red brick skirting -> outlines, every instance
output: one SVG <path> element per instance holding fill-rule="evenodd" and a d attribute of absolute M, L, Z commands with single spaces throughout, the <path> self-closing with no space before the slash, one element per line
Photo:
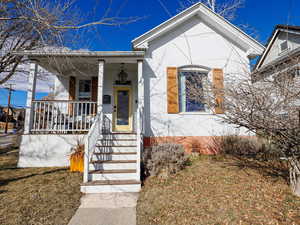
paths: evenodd
<path fill-rule="evenodd" d="M 168 142 L 169 143 L 174 143 L 181 144 L 184 146 L 185 150 L 187 153 L 198 152 L 202 154 L 216 154 L 218 153 L 216 149 L 217 148 L 214 148 L 213 140 L 211 136 L 178 136 L 176 137 L 172 136 L 169 136 L 165 137 L 144 137 L 144 147 L 148 147 L 155 144 Z"/>

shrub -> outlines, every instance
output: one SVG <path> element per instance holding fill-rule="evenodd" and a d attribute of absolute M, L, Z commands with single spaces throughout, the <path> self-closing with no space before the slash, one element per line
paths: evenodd
<path fill-rule="evenodd" d="M 221 136 L 214 136 L 212 141 L 213 143 L 211 147 L 214 151 L 223 154 L 237 156 L 246 157 L 250 157 L 263 160 L 272 159 L 280 157 L 278 149 L 274 145 L 270 143 L 265 139 L 253 137 L 243 137 L 236 135 L 225 135 Z"/>
<path fill-rule="evenodd" d="M 183 146 L 179 144 L 169 143 L 164 143 L 160 144 L 157 144 L 149 148 L 145 148 L 142 157 L 142 167 L 144 171 L 144 176 L 154 176 L 167 177 L 171 174 L 176 173 L 181 170 L 186 166 L 188 162 L 188 158 L 184 150 Z"/>

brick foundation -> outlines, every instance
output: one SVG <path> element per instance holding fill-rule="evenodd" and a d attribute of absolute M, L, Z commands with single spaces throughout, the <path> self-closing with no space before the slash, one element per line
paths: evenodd
<path fill-rule="evenodd" d="M 198 152 L 202 154 L 216 154 L 218 153 L 216 148 L 215 148 L 213 144 L 213 140 L 211 136 L 179 136 L 176 137 L 172 136 L 167 136 L 165 137 L 144 137 L 144 147 L 148 147 L 154 145 L 154 144 L 170 142 L 173 143 L 181 144 L 185 147 L 184 148 L 187 153 Z"/>

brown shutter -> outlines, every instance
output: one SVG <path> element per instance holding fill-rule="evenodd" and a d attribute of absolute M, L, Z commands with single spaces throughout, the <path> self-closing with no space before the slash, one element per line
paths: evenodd
<path fill-rule="evenodd" d="M 215 99 L 216 102 L 215 111 L 216 114 L 223 114 L 224 112 L 223 101 L 224 103 L 224 91 L 223 93 L 224 85 L 224 81 L 223 70 L 221 69 L 213 69 L 213 83 Z"/>
<path fill-rule="evenodd" d="M 91 101 L 97 102 L 98 88 L 98 77 L 92 77 L 91 92 Z"/>
<path fill-rule="evenodd" d="M 73 76 L 71 76 L 69 80 L 69 100 L 75 100 L 76 96 L 76 78 Z"/>
<path fill-rule="evenodd" d="M 69 81 L 69 99 L 70 101 L 74 101 L 76 97 L 76 78 L 74 76 L 70 76 Z M 73 115 L 73 103 L 70 103 L 68 107 L 69 109 L 69 114 L 72 115 Z"/>
<path fill-rule="evenodd" d="M 176 67 L 168 67 L 167 70 L 167 105 L 168 103 L 167 109 L 169 114 L 172 114 L 179 113 L 179 105 L 178 100 L 179 102 L 178 91 L 178 85 L 177 72 L 178 72 Z"/>

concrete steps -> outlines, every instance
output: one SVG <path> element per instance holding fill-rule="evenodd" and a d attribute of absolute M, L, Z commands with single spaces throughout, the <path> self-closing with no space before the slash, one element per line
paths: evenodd
<path fill-rule="evenodd" d="M 81 192 L 86 193 L 91 193 L 89 194 L 96 193 L 101 193 L 120 192 L 139 192 L 141 187 L 141 185 L 140 181 L 134 180 L 103 180 L 99 181 L 93 181 L 85 183 L 81 186 Z"/>
<path fill-rule="evenodd" d="M 89 163 L 89 171 L 88 178 L 89 182 L 82 184 L 81 189 L 82 193 L 98 193 L 121 192 L 139 192 L 141 187 L 140 179 L 137 175 L 137 157 L 136 134 L 120 133 L 114 133 L 110 134 L 104 134 L 99 137 L 98 141 Z"/>
<path fill-rule="evenodd" d="M 116 160 L 120 161 L 121 160 L 136 160 L 136 152 L 126 152 L 124 153 L 99 153 L 93 154 L 92 159 L 94 161 L 99 161 Z"/>
<path fill-rule="evenodd" d="M 132 169 L 133 170 L 97 170 L 90 172 L 89 177 L 90 175 L 90 180 L 132 180 L 136 179 L 136 170 Z"/>

